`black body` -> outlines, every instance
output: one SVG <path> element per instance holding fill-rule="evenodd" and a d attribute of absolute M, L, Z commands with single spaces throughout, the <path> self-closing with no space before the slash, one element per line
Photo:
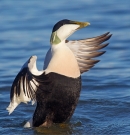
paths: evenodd
<path fill-rule="evenodd" d="M 76 78 L 66 77 L 66 76 L 55 73 L 49 73 L 49 74 L 42 76 L 42 88 L 40 89 L 41 86 L 39 86 L 39 88 L 37 92 L 36 93 L 37 106 L 35 112 L 33 116 L 33 126 L 36 127 L 40 126 L 41 125 L 45 122 L 48 124 L 46 125 L 50 125 L 53 123 L 60 123 L 65 122 L 71 118 L 78 102 L 79 96 L 80 96 L 81 84 L 81 77 Z"/>

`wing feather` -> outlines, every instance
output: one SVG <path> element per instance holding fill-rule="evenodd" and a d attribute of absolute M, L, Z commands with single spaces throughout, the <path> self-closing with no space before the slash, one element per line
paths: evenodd
<path fill-rule="evenodd" d="M 66 44 L 74 54 L 77 60 L 79 67 L 81 73 L 85 72 L 89 70 L 91 68 L 97 63 L 100 61 L 98 60 L 92 59 L 94 58 L 102 55 L 107 51 L 97 51 L 99 50 L 106 47 L 110 43 L 101 44 L 104 42 L 108 40 L 109 40 L 112 35 L 108 32 L 104 34 L 96 37 L 83 39 L 79 40 L 74 40 L 70 41 L 66 40 Z"/>
<path fill-rule="evenodd" d="M 108 46 L 109 43 L 105 43 L 107 44 L 104 44 L 92 47 L 87 48 L 86 46 L 82 46 L 82 48 L 80 48 L 80 52 L 90 52 L 94 51 L 99 50 L 107 46 Z"/>
<path fill-rule="evenodd" d="M 36 61 L 37 57 L 36 56 L 32 56 L 23 66 L 19 73 L 17 75 L 13 82 L 11 89 L 10 96 L 10 100 L 11 100 L 10 104 L 7 109 L 9 112 L 9 114 L 12 113 L 15 108 L 22 102 L 26 103 L 32 100 L 32 101 L 36 101 L 36 91 L 41 88 L 40 86 L 42 85 L 44 87 L 42 83 L 43 83 L 42 79 L 44 75 L 44 71 L 38 71 L 36 67 Z"/>

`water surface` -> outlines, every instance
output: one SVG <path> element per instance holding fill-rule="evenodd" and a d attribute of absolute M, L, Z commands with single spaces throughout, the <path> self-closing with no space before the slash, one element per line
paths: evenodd
<path fill-rule="evenodd" d="M 51 1 L 33 0 L 29 1 L 23 0 L 24 1 L 14 0 L 1 0 L 0 3 L 0 104 L 0 133 L 10 135 L 38 135 L 45 134 L 52 135 L 56 134 L 69 135 L 67 134 L 76 135 L 111 135 L 125 135 L 130 134 L 130 68 L 129 64 L 130 60 L 130 7 L 129 9 L 130 1 L 128 0 L 121 1 L 117 0 L 102 1 L 90 0 L 75 0 L 57 1 L 49 0 Z M 79 102 L 71 121 L 67 124 L 54 125 L 50 128 L 23 128 L 23 126 L 28 119 L 32 116 L 35 106 L 23 104 L 20 104 L 14 112 L 10 116 L 5 109 L 8 105 L 10 100 L 9 99 L 10 88 L 15 77 L 26 60 L 32 55 L 38 55 L 38 69 L 42 69 L 43 65 L 43 61 L 50 44 L 49 43 L 51 31 L 54 24 L 58 21 L 64 18 L 81 21 L 88 21 L 92 24 L 88 27 L 78 31 L 72 35 L 69 39 L 79 39 L 89 37 L 97 36 L 106 32 L 110 31 L 113 35 L 109 41 L 110 43 L 108 47 L 103 50 L 107 51 L 104 55 L 98 58 L 101 60 L 97 65 L 88 72 L 84 73 L 82 76 L 83 85 Z"/>

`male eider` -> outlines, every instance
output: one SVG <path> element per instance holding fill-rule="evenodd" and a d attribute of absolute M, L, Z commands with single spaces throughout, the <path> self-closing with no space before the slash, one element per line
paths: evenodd
<path fill-rule="evenodd" d="M 99 60 L 92 59 L 105 53 L 105 51 L 97 51 L 109 45 L 107 44 L 109 43 L 103 44 L 102 43 L 108 40 L 111 36 L 109 32 L 97 37 L 84 39 L 80 40 L 74 40 L 70 41 L 66 39 L 77 30 L 78 30 L 91 24 L 88 22 L 80 22 L 64 19 L 55 24 L 53 28 L 50 40 L 51 46 L 46 55 L 44 65 L 44 70 L 38 72 L 36 65 L 37 56 L 31 56 L 28 61 L 24 64 L 14 81 L 11 88 L 10 97 L 11 102 L 7 108 L 10 115 L 18 105 L 22 102 L 26 103 L 30 101 L 38 103 L 37 104 L 35 111 L 32 118 L 25 125 L 25 127 L 36 127 L 43 126 L 48 127 L 55 123 L 61 123 L 65 122 L 69 120 L 73 114 L 79 99 L 81 88 L 81 74 L 87 71 L 95 65 Z"/>

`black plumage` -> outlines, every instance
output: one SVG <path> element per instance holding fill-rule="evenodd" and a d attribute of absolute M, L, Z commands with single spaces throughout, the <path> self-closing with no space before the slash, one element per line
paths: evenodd
<path fill-rule="evenodd" d="M 61 123 L 66 121 L 70 119 L 75 109 L 79 98 L 81 87 L 81 79 L 80 77 L 76 78 L 67 77 L 56 73 L 50 73 L 46 75 L 45 74 L 43 79 L 44 89 L 39 89 L 36 93 L 37 106 L 35 112 L 33 116 L 33 126 L 37 127 L 38 126 L 42 125 L 45 121 L 47 126 L 51 125 L 51 123 Z M 45 83 L 44 81 L 45 79 Z M 45 92 L 44 90 L 45 88 Z"/>

